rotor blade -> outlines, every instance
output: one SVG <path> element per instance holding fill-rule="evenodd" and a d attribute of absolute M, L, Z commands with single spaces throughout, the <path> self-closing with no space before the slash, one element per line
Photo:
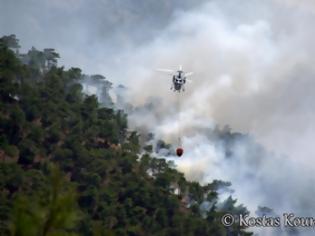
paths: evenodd
<path fill-rule="evenodd" d="M 162 69 L 158 68 L 157 70 L 156 68 L 156 71 L 165 72 L 169 72 L 172 73 L 170 72 L 174 73 L 176 71 L 169 69 Z"/>
<path fill-rule="evenodd" d="M 193 72 L 187 72 L 186 74 L 185 72 L 185 77 L 189 77 L 189 76 L 193 75 Z"/>
<path fill-rule="evenodd" d="M 156 69 L 156 71 L 161 72 L 167 73 L 172 75 L 173 74 L 176 72 L 174 70 L 166 69 Z"/>

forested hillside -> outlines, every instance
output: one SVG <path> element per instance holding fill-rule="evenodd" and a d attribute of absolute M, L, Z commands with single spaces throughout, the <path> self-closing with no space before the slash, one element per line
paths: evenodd
<path fill-rule="evenodd" d="M 0 38 L 0 235 L 118 235 L 173 235 L 252 235 L 237 227 L 226 228 L 220 223 L 220 218 L 225 212 L 234 213 L 244 213 L 248 210 L 242 206 L 236 206 L 236 200 L 229 198 L 225 203 L 224 210 L 217 210 L 218 188 L 227 183 L 215 181 L 204 186 L 186 180 L 183 174 L 174 169 L 173 164 L 163 159 L 152 158 L 149 152 L 140 152 L 139 133 L 128 130 L 127 116 L 123 111 L 115 109 L 115 105 L 108 106 L 100 105 L 96 96 L 82 93 L 82 82 L 83 74 L 79 68 L 66 69 L 57 66 L 58 54 L 52 49 L 37 50 L 33 48 L 26 54 L 19 54 L 19 44 L 15 35 Z M 210 210 L 204 213 L 200 205 L 205 202 L 211 204 Z"/>

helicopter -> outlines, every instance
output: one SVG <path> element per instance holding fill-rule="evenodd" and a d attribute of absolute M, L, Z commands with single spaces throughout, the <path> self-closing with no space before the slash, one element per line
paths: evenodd
<path fill-rule="evenodd" d="M 169 74 L 172 75 L 172 83 L 171 90 L 178 93 L 186 91 L 185 90 L 185 85 L 186 81 L 190 82 L 192 81 L 186 78 L 194 73 L 192 72 L 184 72 L 181 65 L 180 65 L 178 70 L 162 69 L 155 69 L 160 72 L 164 72 Z M 176 152 L 175 152 L 178 157 L 180 157 L 182 156 L 184 152 L 184 147 L 183 149 L 182 144 L 180 136 L 180 130 L 178 127 L 178 147 L 176 148 Z M 177 99 L 177 106 L 178 114 L 180 114 L 180 102 L 181 100 L 179 95 L 176 95 Z"/>
<path fill-rule="evenodd" d="M 190 81 L 189 82 L 191 81 L 186 78 L 194 73 L 192 72 L 184 72 L 181 65 L 180 65 L 178 70 L 177 71 L 169 69 L 157 69 L 157 71 L 162 72 L 168 73 L 168 74 L 172 75 L 172 85 L 170 89 L 174 91 L 174 92 L 178 92 L 185 91 L 185 86 L 186 81 Z"/>

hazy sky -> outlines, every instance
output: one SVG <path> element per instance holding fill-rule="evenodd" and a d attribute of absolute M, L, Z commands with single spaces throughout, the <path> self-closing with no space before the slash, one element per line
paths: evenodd
<path fill-rule="evenodd" d="M 8 34 L 15 33 L 20 40 L 24 50 L 29 49 L 32 45 L 39 49 L 46 47 L 54 47 L 62 56 L 60 63 L 69 66 L 77 66 L 83 69 L 87 73 L 94 73 L 111 74 L 113 65 L 122 66 L 124 65 L 121 53 L 125 53 L 146 43 L 154 39 L 172 20 L 178 12 L 185 10 L 189 10 L 200 5 L 204 0 L 200 1 L 186 0 L 164 1 L 144 0 L 93 0 L 89 1 L 79 0 L 9 0 L 0 0 L 0 34 Z"/>

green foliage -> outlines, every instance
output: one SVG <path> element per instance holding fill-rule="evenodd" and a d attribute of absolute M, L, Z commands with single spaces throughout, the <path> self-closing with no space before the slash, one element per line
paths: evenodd
<path fill-rule="evenodd" d="M 19 149 L 14 145 L 5 145 L 2 147 L 4 151 L 8 156 L 12 157 L 16 157 L 18 155 L 19 151 Z"/>
<path fill-rule="evenodd" d="M 47 177 L 43 181 L 47 181 L 48 184 L 37 190 L 37 194 L 26 195 L 21 192 L 15 196 L 13 211 L 11 217 L 12 222 L 11 229 L 11 234 L 14 235 L 67 235 L 74 235 L 74 227 L 79 219 L 80 215 L 76 202 L 75 191 L 71 184 L 66 181 L 57 167 L 51 166 Z"/>
<path fill-rule="evenodd" d="M 228 199 L 220 211 L 217 210 L 217 189 L 228 186 L 228 183 L 217 181 L 205 186 L 186 180 L 183 174 L 174 169 L 174 163 L 161 159 L 152 158 L 149 153 L 153 151 L 151 146 L 144 147 L 147 154 L 140 155 L 139 133 L 127 130 L 127 116 L 123 111 L 101 106 L 96 96 L 83 95 L 81 81 L 82 77 L 81 70 L 77 68 L 66 69 L 55 66 L 59 55 L 52 49 L 47 49 L 42 52 L 34 48 L 22 57 L 23 64 L 10 48 L 16 48 L 18 41 L 14 36 L 0 39 L 0 152 L 3 161 L 0 162 L 0 235 L 7 235 L 131 235 L 226 235 L 227 231 L 219 222 L 219 218 L 225 211 L 238 213 L 247 211 L 245 207 L 236 205 L 235 199 Z M 96 84 L 104 84 L 103 97 L 107 97 L 108 89 L 111 85 L 103 76 L 96 75 L 91 78 Z M 215 202 L 205 217 L 200 210 L 200 204 L 205 201 Z M 234 228 L 228 230 L 235 235 L 245 235 L 243 229 Z M 160 148 L 172 148 L 161 140 L 158 144 Z"/>
<path fill-rule="evenodd" d="M 16 49 L 20 48 L 19 41 L 16 37 L 17 36 L 13 34 L 8 36 L 3 36 L 0 40 L 0 47 L 3 46 L 1 47 L 6 47 L 14 49 Z"/>

